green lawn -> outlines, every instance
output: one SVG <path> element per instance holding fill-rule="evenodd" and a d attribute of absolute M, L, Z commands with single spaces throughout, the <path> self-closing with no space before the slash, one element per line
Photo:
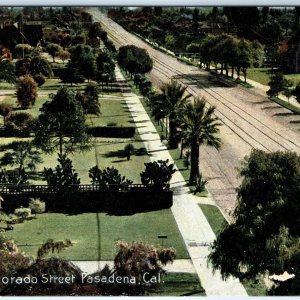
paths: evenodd
<path fill-rule="evenodd" d="M 252 80 L 256 81 L 264 85 L 268 85 L 268 84 L 270 80 L 270 76 L 272 75 L 271 70 L 273 69 L 269 68 L 251 68 L 247 69 L 247 77 Z M 284 76 L 288 79 L 293 81 L 294 83 L 294 87 L 300 80 L 300 74 L 285 74 Z"/>
<path fill-rule="evenodd" d="M 100 98 L 101 110 L 101 115 L 99 116 L 91 115 L 87 115 L 87 125 L 90 126 L 134 126 L 134 124 L 130 113 L 124 100 L 119 100 Z"/>
<path fill-rule="evenodd" d="M 164 246 L 171 246 L 176 248 L 176 258 L 188 258 L 188 254 L 186 250 L 181 236 L 170 209 L 165 209 L 159 211 L 140 213 L 129 216 L 110 216 L 104 213 L 99 213 L 100 227 L 97 226 L 97 213 L 87 213 L 76 215 L 68 215 L 57 213 L 47 213 L 36 216 L 37 218 L 23 223 L 14 225 L 14 230 L 10 232 L 8 236 L 15 241 L 22 251 L 31 255 L 35 255 L 39 246 L 47 240 L 51 238 L 57 241 L 59 240 L 70 239 L 74 245 L 61 252 L 58 256 L 68 259 L 75 260 L 97 260 L 99 251 L 101 260 L 113 260 L 115 251 L 115 245 L 118 240 L 122 240 L 130 242 L 137 241 L 143 241 L 157 246 L 161 246 L 157 235 L 166 235 L 169 237 L 164 242 Z M 97 240 L 100 236 L 100 242 Z"/>
<path fill-rule="evenodd" d="M 203 204 L 199 204 L 200 207 L 207 219 L 211 227 L 215 234 L 216 235 L 218 235 L 223 227 L 224 227 L 226 221 L 223 216 L 218 207 L 211 205 Z"/>
<path fill-rule="evenodd" d="M 160 285 L 154 291 L 149 293 L 149 296 L 206 296 L 205 292 L 200 283 L 197 274 L 185 273 L 167 273 L 166 275 L 162 275 L 161 279 L 162 281 Z"/>

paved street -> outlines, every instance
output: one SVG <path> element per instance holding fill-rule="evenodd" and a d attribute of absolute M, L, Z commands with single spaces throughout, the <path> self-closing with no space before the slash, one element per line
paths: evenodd
<path fill-rule="evenodd" d="M 267 151 L 285 151 L 289 150 L 300 153 L 300 117 L 272 102 L 254 89 L 247 89 L 240 87 L 227 87 L 213 83 L 208 78 L 209 73 L 178 61 L 177 59 L 152 48 L 152 47 L 135 36 L 129 33 L 113 21 L 102 14 L 96 9 L 89 8 L 89 11 L 96 21 L 100 21 L 112 40 L 118 46 L 132 44 L 147 49 L 154 62 L 154 66 L 149 76 L 154 85 L 158 86 L 172 78 L 188 86 L 188 92 L 195 96 L 205 97 L 210 104 L 217 106 L 216 113 L 223 124 L 220 134 L 223 144 L 220 152 L 203 146 L 200 150 L 201 160 L 201 170 L 208 182 L 208 188 L 217 203 L 227 215 L 235 208 L 236 190 L 241 180 L 238 176 L 238 168 L 244 156 L 249 154 L 253 147 Z"/>

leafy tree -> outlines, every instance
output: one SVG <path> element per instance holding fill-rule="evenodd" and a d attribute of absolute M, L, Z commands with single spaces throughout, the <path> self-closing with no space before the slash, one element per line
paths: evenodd
<path fill-rule="evenodd" d="M 99 116 L 101 113 L 101 108 L 99 100 L 99 94 L 98 87 L 94 84 L 89 84 L 85 89 L 84 94 L 80 94 L 79 96 L 78 92 L 76 96 L 80 102 L 82 106 L 85 113 L 86 114 L 93 114 Z"/>
<path fill-rule="evenodd" d="M 114 187 L 109 185 L 113 185 L 124 186 L 125 187 L 133 183 L 132 181 L 128 179 L 121 175 L 117 169 L 113 167 L 108 167 L 102 170 L 97 167 L 99 166 L 93 166 L 89 171 L 89 177 L 91 178 L 92 184 L 99 185 L 101 188 L 106 189 L 114 189 L 112 188 Z"/>
<path fill-rule="evenodd" d="M 79 74 L 83 76 L 89 80 L 94 76 L 96 70 L 96 66 L 94 54 L 92 48 L 89 46 L 78 44 L 70 49 L 70 60 L 68 64 L 68 67 L 77 70 Z"/>
<path fill-rule="evenodd" d="M 56 58 L 58 54 L 62 49 L 62 48 L 59 44 L 53 43 L 48 43 L 46 46 L 46 51 L 52 56 L 53 60 L 54 63 L 55 61 L 55 56 Z"/>
<path fill-rule="evenodd" d="M 31 59 L 27 57 L 26 58 L 20 59 L 16 61 L 15 70 L 16 74 L 18 77 L 31 74 L 30 73 L 30 67 Z"/>
<path fill-rule="evenodd" d="M 53 72 L 51 66 L 47 60 L 39 55 L 35 55 L 31 60 L 30 65 L 30 74 L 33 75 L 41 74 L 47 77 L 51 77 L 53 76 Z"/>
<path fill-rule="evenodd" d="M 1 57 L 0 58 L 0 81 L 5 81 L 9 83 L 10 84 L 14 84 L 16 79 L 15 74 L 15 68 L 13 64 L 8 59 Z"/>
<path fill-rule="evenodd" d="M 160 89 L 162 93 L 160 97 L 156 97 L 154 102 L 152 104 L 154 111 L 160 110 L 164 116 L 167 116 L 169 120 L 169 147 L 172 149 L 177 148 L 178 144 L 176 133 L 177 131 L 177 118 L 178 112 L 181 108 L 186 100 L 192 96 L 189 94 L 185 94 L 187 87 L 185 87 L 173 80 L 172 81 L 163 85 Z"/>
<path fill-rule="evenodd" d="M 65 50 L 61 50 L 57 53 L 57 57 L 63 61 L 63 64 L 66 60 L 70 59 L 70 52 L 69 52 Z"/>
<path fill-rule="evenodd" d="M 5 129 L 9 131 L 15 132 L 21 134 L 28 135 L 32 128 L 34 120 L 31 114 L 22 112 L 10 112 L 5 118 Z"/>
<path fill-rule="evenodd" d="M 264 47 L 259 41 L 255 40 L 251 42 L 252 61 L 252 65 L 256 68 L 260 67 L 263 63 L 264 57 Z"/>
<path fill-rule="evenodd" d="M 279 93 L 284 91 L 286 90 L 294 84 L 289 80 L 285 78 L 284 77 L 282 73 L 276 73 L 270 77 L 270 81 L 269 84 L 270 88 L 267 92 L 267 95 L 270 97 L 278 97 Z"/>
<path fill-rule="evenodd" d="M 291 269 L 295 256 L 299 256 L 300 205 L 296 200 L 300 193 L 300 158 L 296 153 L 286 152 L 279 152 L 267 153 L 263 151 L 254 149 L 248 157 L 246 157 L 240 169 L 240 174 L 243 179 L 238 191 L 237 205 L 233 213 L 233 222 L 225 226 L 214 243 L 209 259 L 214 269 L 220 270 L 223 277 L 233 276 L 253 278 L 260 274 L 272 273 L 281 274 L 285 271 L 296 272 Z M 293 266 L 299 270 L 298 265 Z"/>
<path fill-rule="evenodd" d="M 240 75 L 240 71 L 242 71 L 244 76 L 244 80 L 246 83 L 246 75 L 247 67 L 248 69 L 251 65 L 251 47 L 250 43 L 246 40 L 245 39 L 241 39 L 239 42 L 238 47 L 238 52 L 236 68 L 238 77 L 238 79 Z"/>
<path fill-rule="evenodd" d="M 124 152 L 127 158 L 127 160 L 130 160 L 131 155 L 134 153 L 134 146 L 131 144 L 126 144 L 124 148 Z"/>
<path fill-rule="evenodd" d="M 151 70 L 153 66 L 153 62 L 148 53 L 145 49 L 139 48 L 133 45 L 127 45 L 119 48 L 118 56 L 117 57 L 118 63 L 121 67 L 122 68 L 129 72 L 130 75 L 132 76 L 138 73 L 144 74 L 150 71 L 152 71 Z"/>
<path fill-rule="evenodd" d="M 17 57 L 19 58 L 23 58 L 27 56 L 30 56 L 33 50 L 33 47 L 31 45 L 27 44 L 17 44 L 15 47 L 15 52 Z"/>
<path fill-rule="evenodd" d="M 21 106 L 22 109 L 26 109 L 35 104 L 35 101 L 37 97 L 37 84 L 34 79 L 30 76 L 26 75 L 19 78 L 16 83 L 16 88 L 17 102 L 19 106 Z"/>
<path fill-rule="evenodd" d="M 58 91 L 56 95 L 52 95 L 50 101 L 45 102 L 40 110 L 41 112 L 38 118 L 37 125 L 35 129 L 35 142 L 43 151 L 52 153 L 57 147 L 60 155 L 62 158 L 63 153 L 68 153 L 74 151 L 75 149 L 86 150 L 89 146 L 89 138 L 86 133 L 84 113 L 80 104 L 76 99 L 74 93 L 65 87 L 61 87 Z"/>
<path fill-rule="evenodd" d="M 108 52 L 101 51 L 98 55 L 96 61 L 97 66 L 96 79 L 101 82 L 103 83 L 104 82 L 108 83 L 109 81 L 113 81 L 115 78 L 115 64 L 112 58 Z"/>
<path fill-rule="evenodd" d="M 184 133 L 185 139 L 190 146 L 191 150 L 191 168 L 189 182 L 191 184 L 197 183 L 200 176 L 199 167 L 199 158 L 200 152 L 199 152 L 201 144 L 206 144 L 215 148 L 219 149 L 221 145 L 221 139 L 217 136 L 219 133 L 219 127 L 221 124 L 218 118 L 213 115 L 215 110 L 215 106 L 208 107 L 206 102 L 204 99 L 196 98 L 193 103 L 186 103 L 183 109 L 180 122 L 180 128 Z"/>
<path fill-rule="evenodd" d="M 12 110 L 12 106 L 10 104 L 6 103 L 0 103 L 0 114 L 3 118 L 3 123 L 5 127 L 5 120 L 8 115 Z"/>
<path fill-rule="evenodd" d="M 140 174 L 141 178 L 141 181 L 145 186 L 152 185 L 157 189 L 160 190 L 167 188 L 173 175 L 175 172 L 174 164 L 168 164 L 169 162 L 168 160 L 162 161 L 164 160 L 159 160 L 153 162 L 145 163 L 145 170 Z"/>
<path fill-rule="evenodd" d="M 70 83 L 72 87 L 73 85 L 74 84 L 83 83 L 85 79 L 84 76 L 79 73 L 77 69 L 69 65 L 67 65 L 67 67 L 60 70 L 59 74 L 58 75 L 62 82 L 65 83 Z"/>
<path fill-rule="evenodd" d="M 5 146 L 6 149 L 11 149 L 12 151 L 8 151 L 4 153 L 3 157 L 1 159 L 1 166 L 5 166 L 9 165 L 13 167 L 13 166 L 17 165 L 19 173 L 26 172 L 28 168 L 31 171 L 35 170 L 37 164 L 42 163 L 42 159 L 40 157 L 41 153 L 38 150 L 34 149 L 32 143 L 28 141 L 15 141 L 10 144 Z"/>
<path fill-rule="evenodd" d="M 54 170 L 51 168 L 44 168 L 44 175 L 48 185 L 53 188 L 53 189 L 58 195 L 63 196 L 72 193 L 76 192 L 76 186 L 80 184 L 80 179 L 78 175 L 73 168 L 72 162 L 64 153 L 63 155 L 59 154 L 58 159 L 59 163 Z"/>

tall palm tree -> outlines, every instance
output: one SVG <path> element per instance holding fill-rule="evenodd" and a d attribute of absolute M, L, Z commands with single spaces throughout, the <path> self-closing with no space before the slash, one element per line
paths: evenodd
<path fill-rule="evenodd" d="M 182 112 L 181 118 L 181 122 L 180 126 L 183 133 L 184 133 L 185 139 L 190 146 L 191 150 L 191 168 L 189 182 L 190 184 L 197 183 L 200 174 L 199 169 L 200 145 L 206 144 L 215 148 L 219 149 L 221 145 L 221 139 L 217 135 L 219 132 L 219 127 L 221 124 L 216 116 L 213 116 L 215 110 L 215 106 L 207 107 L 205 99 L 195 98 L 194 103 L 189 102 L 184 105 Z"/>
<path fill-rule="evenodd" d="M 0 57 L 0 81 L 2 80 L 7 82 L 10 84 L 14 84 L 16 79 L 15 72 L 15 68 L 13 64 L 7 59 L 3 57 Z"/>
<path fill-rule="evenodd" d="M 161 97 L 156 97 L 153 106 L 153 111 L 162 111 L 169 120 L 169 147 L 172 149 L 177 148 L 178 144 L 178 139 L 176 134 L 178 122 L 177 121 L 177 116 L 178 112 L 183 105 L 186 101 L 191 95 L 185 93 L 187 87 L 183 86 L 176 81 L 172 80 L 171 82 L 166 83 L 160 88 L 161 92 Z"/>

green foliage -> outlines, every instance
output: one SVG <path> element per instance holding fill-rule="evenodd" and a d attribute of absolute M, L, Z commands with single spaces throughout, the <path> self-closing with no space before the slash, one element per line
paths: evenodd
<path fill-rule="evenodd" d="M 201 144 L 206 144 L 215 148 L 219 149 L 221 145 L 221 141 L 218 136 L 220 123 L 218 118 L 214 116 L 215 106 L 207 107 L 205 99 L 196 98 L 193 103 L 185 103 L 181 112 L 180 119 L 180 127 L 182 131 L 182 139 L 190 146 L 191 150 L 191 168 L 189 182 L 191 184 L 198 183 L 198 179 L 200 175 L 199 170 L 199 148 Z"/>
<path fill-rule="evenodd" d="M 118 57 L 117 56 L 118 63 L 121 67 L 127 71 L 132 75 L 139 73 L 143 74 L 148 72 L 151 71 L 151 70 L 153 66 L 153 62 L 149 55 L 145 49 L 139 48 L 133 45 L 127 45 L 119 48 Z"/>
<path fill-rule="evenodd" d="M 296 153 L 282 152 L 266 153 L 260 150 L 252 150 L 250 156 L 245 159 L 240 170 L 240 175 L 244 178 L 238 190 L 237 205 L 233 214 L 234 222 L 225 227 L 213 245 L 209 259 L 215 269 L 219 269 L 223 277 L 234 276 L 253 278 L 258 274 L 271 273 L 281 274 L 292 267 L 292 261 L 298 253 L 300 221 L 299 217 L 300 207 L 296 200 L 300 193 L 300 158 Z"/>
<path fill-rule="evenodd" d="M 3 122 L 5 126 L 5 119 L 9 114 L 12 110 L 12 106 L 10 104 L 6 103 L 0 103 L 0 114 L 3 118 L 4 122 Z"/>
<path fill-rule="evenodd" d="M 46 210 L 46 206 L 45 202 L 44 202 L 39 199 L 31 199 L 29 203 L 29 207 L 33 213 L 38 214 L 44 213 Z"/>
<path fill-rule="evenodd" d="M 25 76 L 18 78 L 16 84 L 16 88 L 17 102 L 19 106 L 21 106 L 22 109 L 26 109 L 34 105 L 37 97 L 37 84 L 34 79 L 30 76 L 29 75 L 25 75 Z"/>
<path fill-rule="evenodd" d="M 164 160 L 160 160 L 152 162 L 146 163 L 145 164 L 145 170 L 140 174 L 141 176 L 141 181 L 145 186 L 152 185 L 157 189 L 159 190 L 164 189 L 168 187 L 173 174 L 175 173 L 176 169 L 174 168 L 174 164 L 168 164 L 169 162 L 168 160 L 162 161 Z"/>
<path fill-rule="evenodd" d="M 203 178 L 202 173 L 200 173 L 196 183 L 195 190 L 193 192 L 194 194 L 201 193 L 204 191 L 205 191 L 205 187 L 208 181 Z"/>
<path fill-rule="evenodd" d="M 5 129 L 10 132 L 22 135 L 28 135 L 32 129 L 33 123 L 34 121 L 32 115 L 28 113 L 20 112 L 10 112 L 5 118 Z"/>
<path fill-rule="evenodd" d="M 0 182 L 1 184 L 5 184 L 20 185 L 27 184 L 28 177 L 24 170 L 18 170 L 8 171 L 4 169 L 0 169 Z"/>
<path fill-rule="evenodd" d="M 66 195 L 72 192 L 76 192 L 76 186 L 80 184 L 80 179 L 78 175 L 73 168 L 72 161 L 65 155 L 58 155 L 58 161 L 59 163 L 54 170 L 51 168 L 44 168 L 44 175 L 48 185 L 53 188 L 55 192 L 57 192 L 61 196 Z"/>
<path fill-rule="evenodd" d="M 34 76 L 40 74 L 50 78 L 54 75 L 53 74 L 52 68 L 50 64 L 46 58 L 39 56 L 41 55 L 36 55 L 31 59 L 30 66 L 30 74 Z"/>
<path fill-rule="evenodd" d="M 53 62 L 55 62 L 55 58 L 62 49 L 63 48 L 59 45 L 55 43 L 48 43 L 46 46 L 46 51 L 52 56 L 53 60 Z"/>
<path fill-rule="evenodd" d="M 11 61 L 0 56 L 0 81 L 2 81 L 2 80 L 7 82 L 10 84 L 14 84 L 16 79 L 15 72 L 15 68 Z"/>
<path fill-rule="evenodd" d="M 97 66 L 96 79 L 99 81 L 108 83 L 109 82 L 114 80 L 115 78 L 115 64 L 108 52 L 101 51 L 98 55 L 96 61 Z"/>
<path fill-rule="evenodd" d="M 286 91 L 291 87 L 293 86 L 293 82 L 292 81 L 285 78 L 284 77 L 282 73 L 276 73 L 270 77 L 270 81 L 269 84 L 270 88 L 267 92 L 267 95 L 271 97 L 278 97 L 279 93 L 285 91 Z"/>
<path fill-rule="evenodd" d="M 43 75 L 39 74 L 35 75 L 34 74 L 33 78 L 37 84 L 39 88 L 41 86 L 45 83 L 45 79 Z"/>
<path fill-rule="evenodd" d="M 99 166 L 93 166 L 89 171 L 89 176 L 91 179 L 92 184 L 99 185 L 101 188 L 106 189 L 114 188 L 109 186 L 110 185 L 121 185 L 125 187 L 133 183 L 131 180 L 125 178 L 125 176 L 121 176 L 121 175 L 117 169 L 113 167 L 108 167 L 102 170 L 97 167 Z"/>
<path fill-rule="evenodd" d="M 18 208 L 14 210 L 14 214 L 19 218 L 23 219 L 23 220 L 28 218 L 31 217 L 31 209 L 29 208 L 25 208 L 22 207 Z"/>
<path fill-rule="evenodd" d="M 52 100 L 45 102 L 40 110 L 41 111 L 35 129 L 35 136 L 34 143 L 46 152 L 53 152 L 58 148 L 60 155 L 74 151 L 75 149 L 84 150 L 88 149 L 89 145 L 89 136 L 86 134 L 85 119 L 81 104 L 77 101 L 74 93 L 65 87 L 61 87 L 58 91 L 56 95 L 52 95 Z"/>
<path fill-rule="evenodd" d="M 81 103 L 85 113 L 88 114 L 93 114 L 98 116 L 101 115 L 101 108 L 99 100 L 99 91 L 98 87 L 94 84 L 90 84 L 86 86 L 83 97 L 83 101 Z"/>
<path fill-rule="evenodd" d="M 31 45 L 27 44 L 17 44 L 15 47 L 15 51 L 17 58 L 21 58 L 25 56 L 30 56 L 31 52 L 32 54 L 33 48 Z"/>
<path fill-rule="evenodd" d="M 72 246 L 72 242 L 68 239 L 67 239 L 64 241 L 58 241 L 56 242 L 52 239 L 50 239 L 42 245 L 38 250 L 37 255 L 37 259 L 39 260 L 43 258 L 48 254 L 51 252 L 54 253 L 55 251 L 59 253 L 61 251 L 71 246 Z"/>
<path fill-rule="evenodd" d="M 95 74 L 96 68 L 96 64 L 94 54 L 92 48 L 88 46 L 82 44 L 78 44 L 70 49 L 70 60 L 68 63 L 68 68 L 74 69 L 77 70 L 78 74 L 83 76 L 88 80 L 92 78 Z"/>
<path fill-rule="evenodd" d="M 32 143 L 28 141 L 16 141 L 4 147 L 13 151 L 7 151 L 2 157 L 0 161 L 2 167 L 8 165 L 13 166 L 17 165 L 19 172 L 26 171 L 26 168 L 33 172 L 35 169 L 37 164 L 42 163 L 42 159 L 40 157 L 41 153 L 38 150 L 34 149 Z"/>
<path fill-rule="evenodd" d="M 187 87 L 183 86 L 176 81 L 172 80 L 171 82 L 164 84 L 161 88 L 161 94 L 155 95 L 151 99 L 152 113 L 158 121 L 162 118 L 167 116 L 169 119 L 169 147 L 172 149 L 177 148 L 178 144 L 177 135 L 176 136 L 177 131 L 178 115 L 183 105 L 191 96 L 190 94 L 186 94 Z"/>

